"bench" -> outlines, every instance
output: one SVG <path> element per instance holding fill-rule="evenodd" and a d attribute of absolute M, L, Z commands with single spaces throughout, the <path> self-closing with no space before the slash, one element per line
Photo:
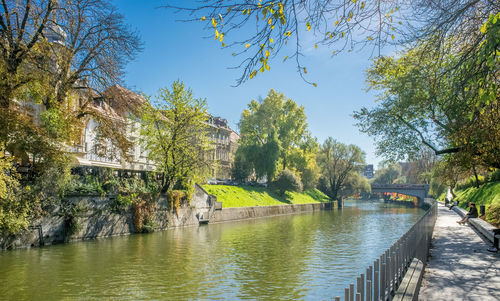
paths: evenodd
<path fill-rule="evenodd" d="M 455 206 L 452 207 L 452 210 L 456 212 L 459 216 L 463 218 L 467 213 L 467 211 L 455 205 Z"/>
<path fill-rule="evenodd" d="M 469 219 L 469 221 L 470 226 L 471 225 L 489 240 L 492 242 L 494 241 L 494 235 L 495 237 L 493 230 L 497 228 L 496 227 L 483 220 L 479 218 L 473 218 Z M 453 210 L 459 215 L 463 218 L 467 213 L 468 212 L 463 209 L 458 207 L 459 206 L 455 206 L 451 209 Z M 500 239 L 500 235 L 497 234 L 496 237 Z"/>
<path fill-rule="evenodd" d="M 494 226 L 483 220 L 478 218 L 473 218 L 475 219 L 469 219 L 469 223 L 473 226 L 482 234 L 489 240 L 492 242 L 494 241 L 494 235 L 495 237 L 493 230 L 498 228 Z M 496 235 L 497 238 L 500 238 L 500 235 Z"/>
<path fill-rule="evenodd" d="M 423 262 L 416 258 L 414 258 L 411 263 L 401 283 L 392 300 L 399 301 L 414 301 L 418 300 L 418 296 L 423 276 Z"/>

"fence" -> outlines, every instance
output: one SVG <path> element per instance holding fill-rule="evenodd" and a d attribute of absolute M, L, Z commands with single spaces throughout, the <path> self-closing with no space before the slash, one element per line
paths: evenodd
<path fill-rule="evenodd" d="M 374 261 L 374 264 L 366 269 L 366 273 L 360 275 L 357 279 L 356 287 L 353 283 L 347 288 L 345 288 L 345 301 L 382 301 L 391 300 L 403 278 L 413 258 L 417 258 L 426 263 L 428 252 L 437 215 L 437 203 L 433 200 L 430 208 L 405 234 L 380 256 L 380 258 Z M 340 297 L 335 297 L 335 301 L 340 301 Z"/>

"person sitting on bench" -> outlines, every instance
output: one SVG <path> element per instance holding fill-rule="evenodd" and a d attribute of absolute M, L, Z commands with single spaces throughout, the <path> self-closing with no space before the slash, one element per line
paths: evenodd
<path fill-rule="evenodd" d="M 475 203 L 471 202 L 470 204 L 469 202 L 469 212 L 465 215 L 463 219 L 459 221 L 457 221 L 457 223 L 462 224 L 467 223 L 470 218 L 477 218 L 478 216 L 478 211 L 476 206 Z"/>

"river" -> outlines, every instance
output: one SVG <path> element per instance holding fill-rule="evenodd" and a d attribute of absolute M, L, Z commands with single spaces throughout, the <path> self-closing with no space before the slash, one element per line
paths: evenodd
<path fill-rule="evenodd" d="M 343 295 L 346 287 L 391 245 L 414 224 L 424 211 L 416 208 L 388 207 L 381 203 L 358 202 L 346 202 L 343 210 L 325 211 L 176 229 L 151 234 L 109 238 L 40 248 L 0 252 L 0 299 L 15 300 L 75 300 L 128 299 L 132 300 L 171 299 L 177 300 L 200 299 L 230 300 L 239 299 L 294 299 L 323 300 Z"/>

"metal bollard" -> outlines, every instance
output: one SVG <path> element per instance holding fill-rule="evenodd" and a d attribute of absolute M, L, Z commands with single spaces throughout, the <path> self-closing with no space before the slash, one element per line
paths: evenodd
<path fill-rule="evenodd" d="M 485 215 L 485 205 L 480 205 L 480 214 L 478 215 L 483 216 Z"/>
<path fill-rule="evenodd" d="M 372 301 L 372 292 L 371 294 L 372 281 L 370 280 L 368 280 L 367 283 L 366 297 L 366 301 Z"/>
<path fill-rule="evenodd" d="M 360 287 L 361 299 L 363 300 L 365 299 L 364 295 L 365 297 L 365 276 L 366 275 L 362 274 L 360 276 Z"/>

